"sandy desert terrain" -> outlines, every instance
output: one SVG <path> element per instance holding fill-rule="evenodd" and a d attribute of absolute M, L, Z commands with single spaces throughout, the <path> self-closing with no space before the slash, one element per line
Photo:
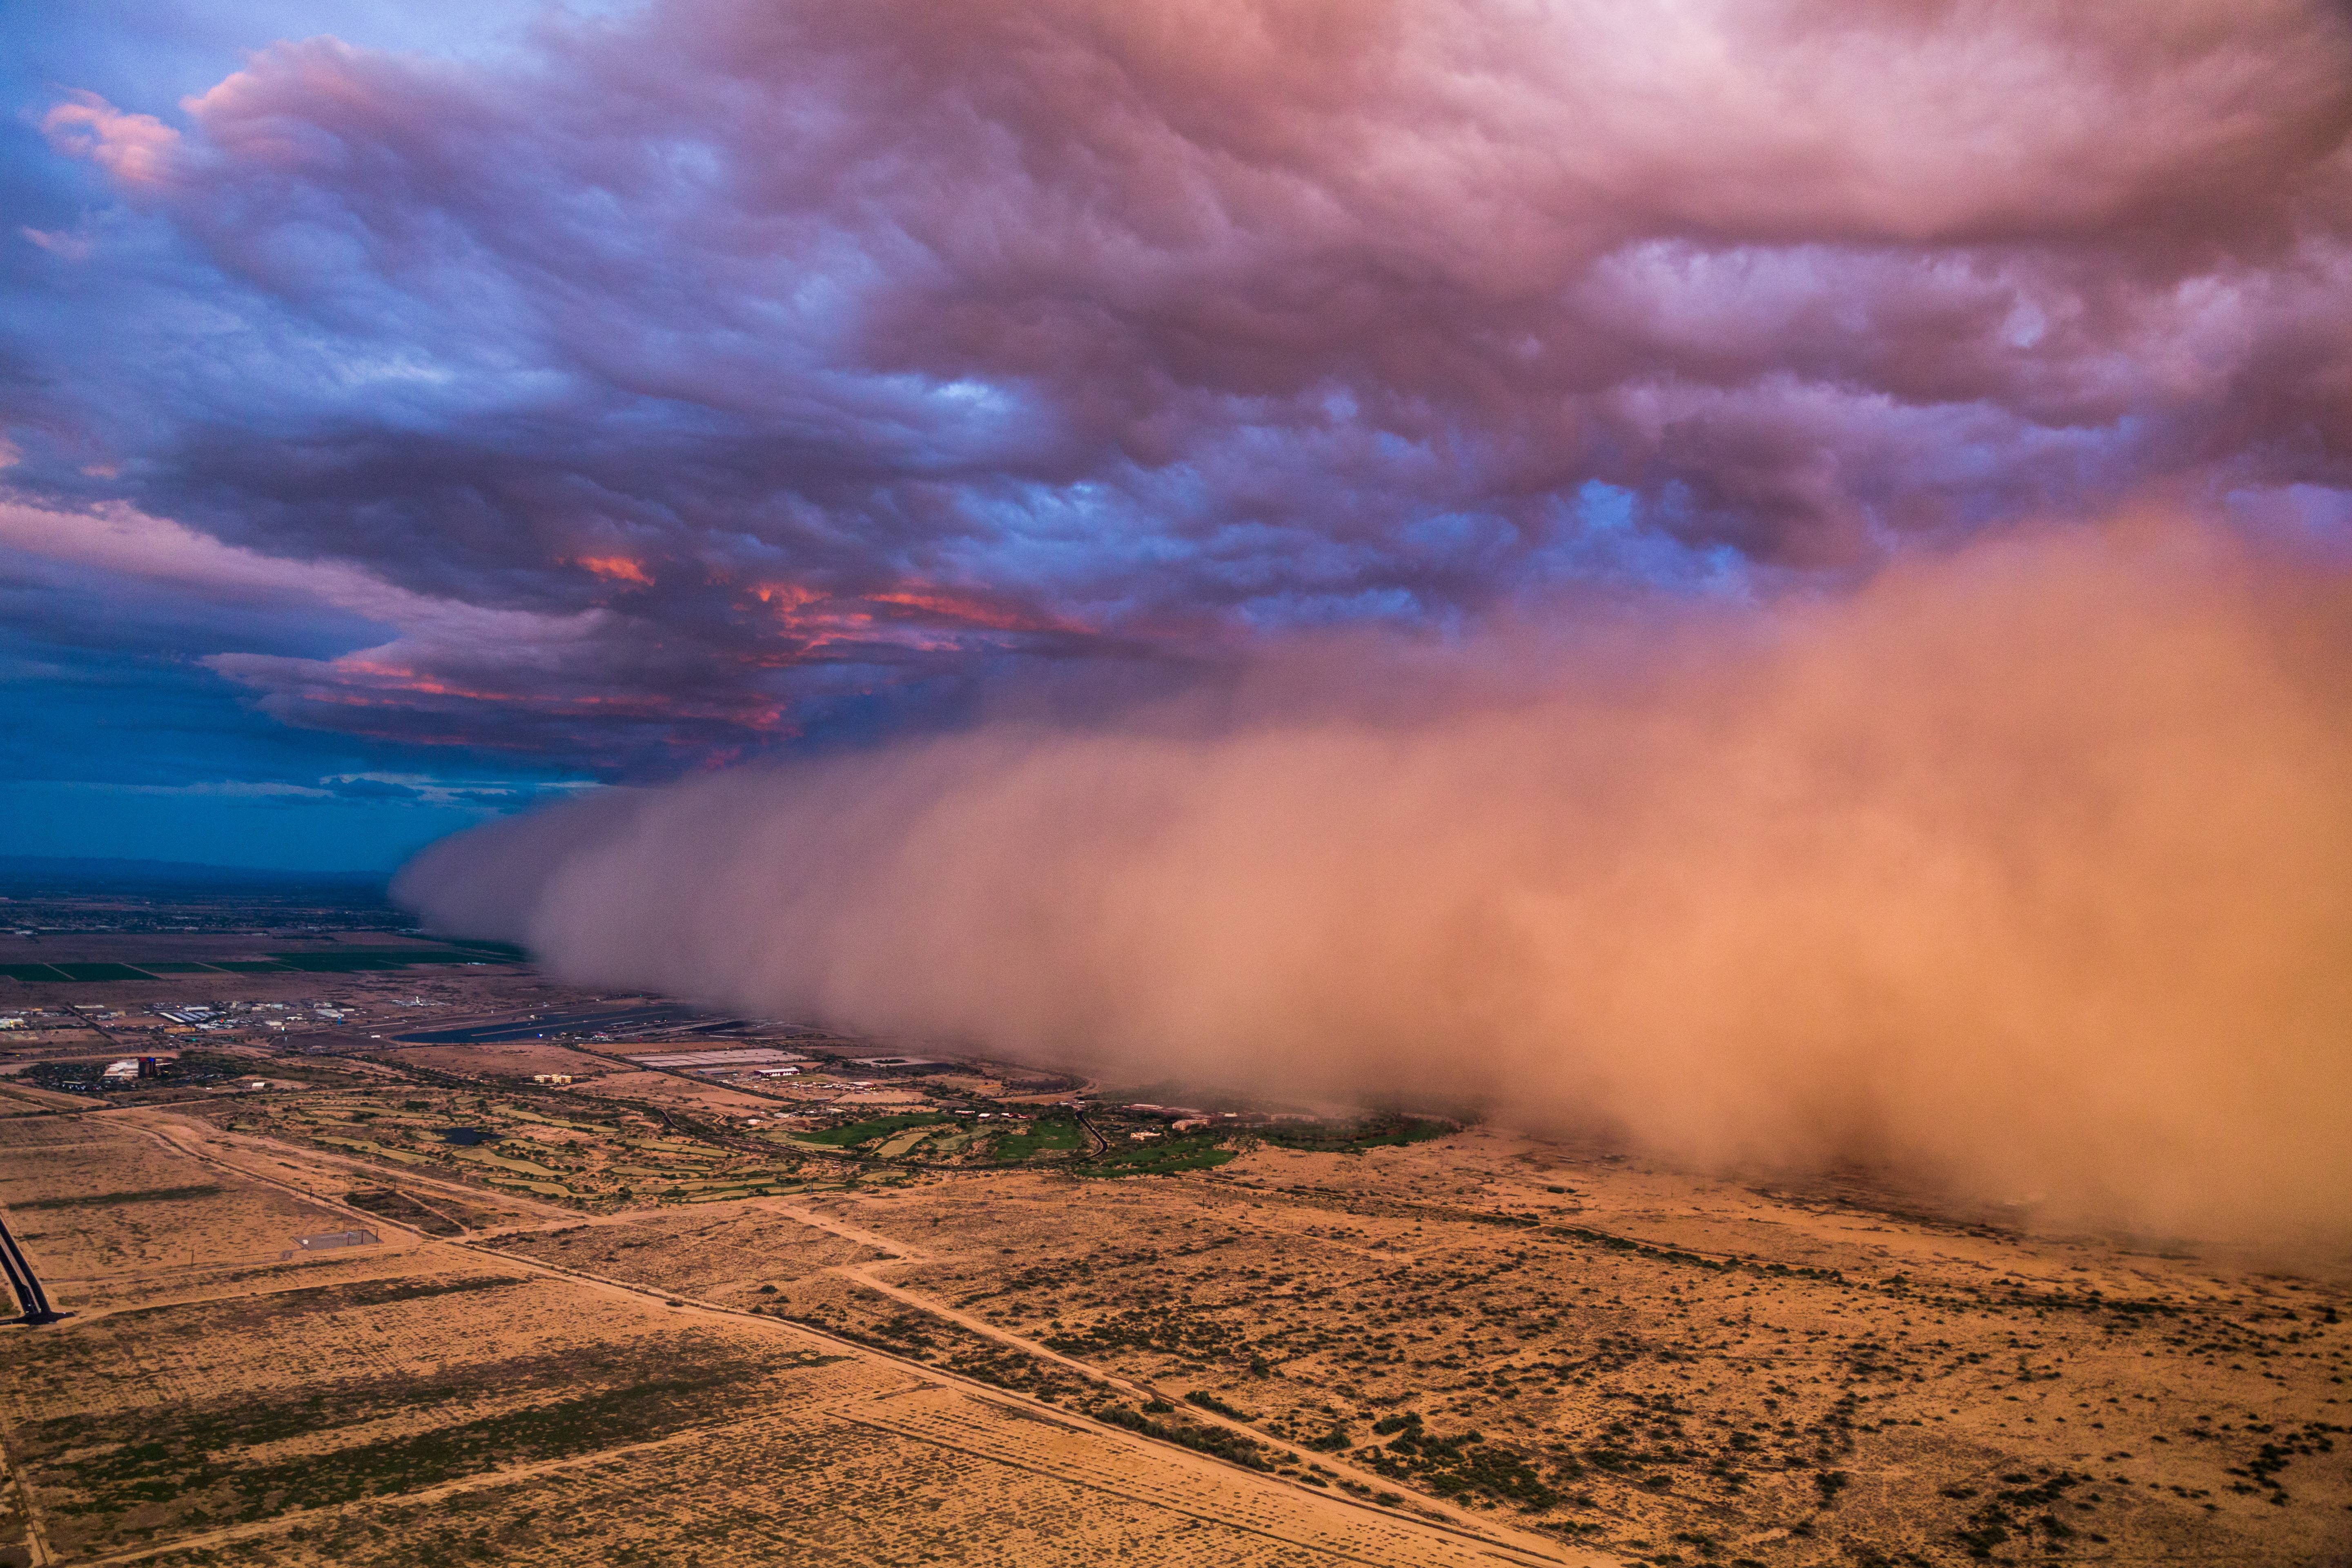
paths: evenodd
<path fill-rule="evenodd" d="M 879 1067 L 881 1046 L 752 1020 L 681 1022 L 658 999 L 570 994 L 512 965 L 321 977 L 16 984 L 0 1009 L 92 1021 L 108 1051 L 49 1038 L 0 1043 L 0 1065 L 34 1097 L 0 1106 L 0 1207 L 65 1317 L 0 1329 L 7 1481 L 0 1563 L 513 1562 L 1887 1564 L 2014 1563 L 2321 1563 L 2352 1560 L 2352 1280 L 2336 1259 L 2236 1257 L 2176 1241 L 2034 1231 L 2031 1215 L 1961 1215 L 1852 1176 L 1804 1183 L 1679 1173 L 1620 1152 L 1412 1114 L 1342 1114 L 1095 1084 L 978 1059 Z M 98 1062 L 141 1047 L 176 1054 L 160 1078 L 99 1086 Z M 700 1050 L 715 1061 L 646 1068 L 631 1056 Z M 374 1239 L 314 1249 L 299 1238 L 363 1231 Z"/>

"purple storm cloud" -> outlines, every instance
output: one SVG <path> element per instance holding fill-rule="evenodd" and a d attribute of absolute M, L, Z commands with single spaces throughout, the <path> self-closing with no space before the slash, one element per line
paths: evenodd
<path fill-rule="evenodd" d="M 146 529 L 149 579 L 191 569 L 188 540 L 313 575 L 319 600 L 392 634 L 341 654 L 222 652 L 212 661 L 279 720 L 387 739 L 506 748 L 626 777 L 758 751 L 839 704 L 1073 665 L 1212 661 L 1298 626 L 1459 627 L 1584 584 L 1720 586 L 1863 571 L 1913 542 L 2102 510 L 2156 489 L 2193 510 L 2297 522 L 2341 517 L 2352 406 L 2352 23 L 2318 0 L 1953 6 L 1915 0 L 1635 7 L 1444 0 L 1001 0 L 953 8 L 673 0 L 611 19 L 549 13 L 511 49 L 462 59 L 289 40 L 182 103 L 120 104 L 64 83 L 37 119 L 51 148 L 105 184 L 83 219 L 16 235 L 58 316 L 10 341 L 11 552 L 85 560 Z"/>
<path fill-rule="evenodd" d="M 2041 1192 L 2055 1214 L 2227 1234 L 2352 1233 L 2351 984 L 2352 15 L 2339 0 L 1695 0 L 1669 6 L 1535 0 L 683 0 L 586 8 L 452 45 L 267 38 L 184 95 L 133 70 L 44 83 L 0 134 L 13 212 L 0 267 L 0 679 L 59 690 L 40 721 L 0 721 L 9 756 L 121 761 L 122 791 L 254 789 L 456 826 L 536 796 L 565 803 L 445 839 L 408 864 L 396 895 L 438 924 L 525 941 L 552 973 L 1120 1070 L 1483 1103 L 1530 1124 L 1593 1126 L 1701 1165 L 1884 1162 L 1995 1201 Z M 219 781 L 173 748 L 233 723 L 272 778 Z"/>

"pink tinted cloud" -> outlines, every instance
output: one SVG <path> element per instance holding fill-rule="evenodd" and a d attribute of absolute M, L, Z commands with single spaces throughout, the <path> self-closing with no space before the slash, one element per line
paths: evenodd
<path fill-rule="evenodd" d="M 589 636 L 637 695 L 686 694 L 775 659 L 780 620 L 743 613 L 744 584 L 813 584 L 828 600 L 811 649 L 906 611 L 888 593 L 997 595 L 1021 626 L 1139 634 L 1370 617 L 1441 624 L 1517 600 L 1594 558 L 1585 487 L 1625 490 L 1634 528 L 1703 563 L 1723 552 L 1769 571 L 1847 570 L 1958 529 L 2100 507 L 2146 489 L 2204 496 L 2347 486 L 2352 348 L 2352 21 L 2323 0 L 1948 5 L 1919 0 L 1525 5 L 1496 0 L 997 0 L 955 8 L 671 0 L 617 20 L 549 16 L 521 58 L 464 65 L 312 40 L 277 45 L 185 106 L 185 135 L 88 99 L 59 107 L 51 127 L 246 287 L 327 331 L 397 395 L 398 418 L 337 403 L 295 466 L 261 420 L 212 417 L 192 492 L 273 553 L 347 558 L 416 591 L 558 614 L 635 595 Z M 899 651 L 987 651 L 970 617 L 941 612 Z M 615 559 L 648 579 L 585 581 L 579 563 Z M 631 651 L 649 626 L 672 656 Z"/>
<path fill-rule="evenodd" d="M 1002 460 L 1180 462 L 1251 426 L 1307 432 L 1343 387 L 1360 421 L 1399 435 L 1489 444 L 1519 482 L 1717 483 L 1706 460 L 1616 415 L 1630 388 L 1780 383 L 1871 390 L 1908 405 L 1985 403 L 2018 423 L 2074 431 L 2227 401 L 2232 375 L 2285 323 L 2259 309 L 2184 382 L 2168 374 L 2167 340 L 2200 335 L 2216 291 L 2287 299 L 2329 285 L 2344 254 L 2352 37 L 2336 8 L 2299 0 L 2138 5 L 1704 5 L 1663 11 L 1417 0 L 1367 4 L 1002 0 L 942 16 L 902 3 L 842 9 L 706 1 L 619 23 L 547 23 L 539 70 L 501 76 L 320 41 L 278 47 L 186 106 L 209 155 L 172 163 L 169 198 L 225 259 L 289 291 L 345 289 L 352 268 L 428 295 L 460 280 L 507 294 L 537 340 L 592 379 L 774 414 L 805 378 L 757 349 L 819 356 L 846 370 L 983 377 L 1033 388 L 1047 431 L 997 432 Z M 1858 545 L 1885 496 L 1851 488 L 1715 525 L 1767 554 L 1784 528 L 1798 559 Z"/>
<path fill-rule="evenodd" d="M 163 187 L 171 176 L 170 164 L 181 143 L 180 132 L 150 114 L 123 112 L 96 94 L 77 91 L 68 101 L 55 106 L 43 117 L 42 129 L 55 145 L 71 154 L 90 159 L 117 179 L 132 187 Z"/>
<path fill-rule="evenodd" d="M 351 561 L 277 558 L 120 504 L 72 511 L 0 498 L 0 552 L 27 566 L 77 570 L 194 597 L 231 610 L 269 607 L 336 611 L 391 630 L 393 637 L 328 658 L 234 651 L 205 656 L 205 666 L 252 690 L 263 710 L 289 723 L 411 742 L 484 745 L 576 759 L 614 771 L 689 764 L 790 735 L 791 678 L 806 665 L 947 657 L 1014 646 L 1032 634 L 1087 635 L 1002 595 L 907 582 L 868 595 L 766 584 L 744 591 L 749 628 L 738 643 L 680 647 L 677 632 L 625 607 L 627 601 L 556 615 L 412 592 Z M 623 591 L 654 584 L 614 557 L 580 563 Z"/>
<path fill-rule="evenodd" d="M 89 570 L 232 606 L 306 606 L 344 613 L 394 631 L 392 640 L 326 660 L 232 652 L 209 656 L 207 666 L 261 692 L 292 718 L 303 703 L 369 704 L 404 689 L 438 695 L 462 695 L 510 709 L 562 700 L 544 687 L 593 658 L 611 640 L 610 612 L 600 609 L 554 616 L 415 594 L 348 562 L 286 560 L 232 545 L 194 529 L 119 504 L 76 512 L 0 500 L 0 548 L 31 563 Z"/>

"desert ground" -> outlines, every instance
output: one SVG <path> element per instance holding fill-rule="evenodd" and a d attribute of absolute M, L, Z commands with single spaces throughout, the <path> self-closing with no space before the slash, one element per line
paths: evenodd
<path fill-rule="evenodd" d="M 1301 1108 L 1137 1085 L 556 986 L 509 958 L 158 973 L 120 942 L 131 978 L 0 980 L 0 1210 L 63 1317 L 0 1328 L 0 1562 L 22 1563 L 927 1563 L 1897 1564 L 2352 1563 L 2352 1279 L 2337 1258 L 2260 1257 L 1944 1209 L 1853 1173 L 1811 1181 L 1675 1171 L 1623 1151 L 1402 1109 Z M 98 1069 L 134 1054 L 156 1058 L 152 1077 L 107 1082 Z"/>

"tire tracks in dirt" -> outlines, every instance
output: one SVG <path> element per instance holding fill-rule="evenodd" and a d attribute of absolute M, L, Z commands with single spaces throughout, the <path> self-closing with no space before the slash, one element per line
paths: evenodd
<path fill-rule="evenodd" d="M 488 1237 L 438 1238 L 401 1222 L 371 1215 L 231 1158 L 209 1139 L 172 1137 L 174 1129 L 153 1124 L 177 1118 L 121 1118 L 182 1157 L 268 1185 L 369 1225 L 390 1226 L 415 1237 L 411 1254 L 444 1252 L 476 1258 L 495 1258 L 526 1271 L 575 1281 L 602 1294 L 659 1301 L 675 1310 L 723 1319 L 887 1366 L 929 1384 L 1131 1450 L 1144 1447 L 1157 1461 L 1188 1471 L 1292 1493 L 1311 1510 L 1358 1510 L 1392 1527 L 1427 1534 L 1455 1548 L 1471 1547 L 1501 1562 L 1523 1565 L 1601 1564 L 1608 1560 L 1589 1556 L 1565 1557 L 1555 1543 L 1457 1516 L 1439 1520 L 1372 1503 L 1257 1472 L 1020 1394 L 834 1334 L 808 1324 L 722 1306 L 670 1290 L 605 1277 L 503 1250 Z M 881 1280 L 860 1278 L 860 1283 L 1116 1388 L 1141 1391 L 1140 1386 L 1085 1362 L 1050 1351 L 919 1294 Z M 922 1261 L 925 1255 L 877 1233 L 769 1199 L 745 1201 L 890 1254 L 889 1263 Z M 625 1447 L 601 1450 L 594 1455 L 459 1479 L 385 1500 L 406 1503 L 633 1451 Z M 137 1561 L 204 1544 L 210 1536 L 196 1536 L 89 1561 L 110 1563 Z M 305 1514 L 299 1512 L 228 1530 L 263 1535 L 300 1522 Z M 1186 1405 L 1187 1415 L 1265 1440 L 1253 1427 Z M 284 1151 L 335 1166 L 377 1173 L 373 1166 L 289 1146 Z M 274 1141 L 245 1137 L 235 1140 L 236 1152 L 270 1158 Z M 1056 1474 L 1066 1484 L 1108 1490 L 1097 1480 L 1079 1474 Z M 937 1443 L 934 1437 L 901 1433 L 909 1441 Z M 657 1444 L 688 1440 L 691 1433 L 657 1440 Z M 1299 1541 L 1304 1549 L 1328 1552 L 1328 1548 Z M 1166 1500 L 1140 1500 L 1166 1508 Z M 244 1537 L 224 1533 L 223 1542 Z M 1241 1521 L 1218 1521 L 1243 1529 Z"/>

